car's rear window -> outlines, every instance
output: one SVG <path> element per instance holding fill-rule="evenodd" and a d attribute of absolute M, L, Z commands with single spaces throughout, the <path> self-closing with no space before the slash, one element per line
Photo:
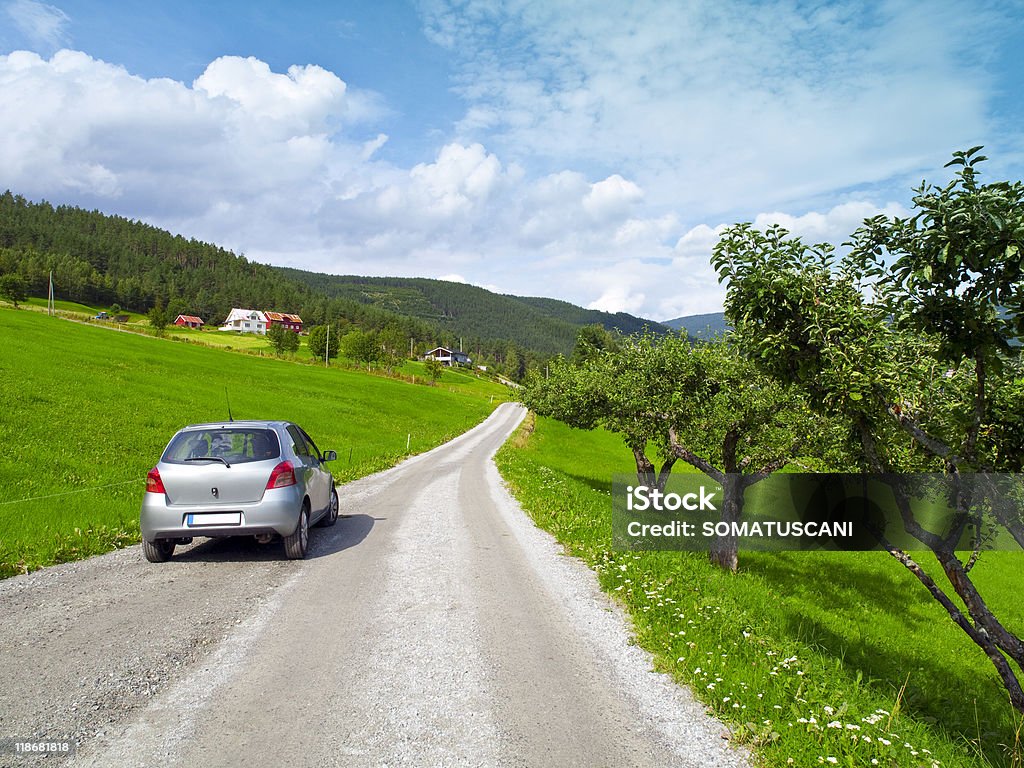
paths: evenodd
<path fill-rule="evenodd" d="M 276 459 L 280 457 L 280 445 L 276 434 L 273 429 L 259 428 L 216 427 L 208 429 L 183 431 L 177 434 L 172 440 L 163 454 L 162 461 L 166 463 L 193 463 L 187 460 L 208 457 L 221 458 L 232 464 Z"/>

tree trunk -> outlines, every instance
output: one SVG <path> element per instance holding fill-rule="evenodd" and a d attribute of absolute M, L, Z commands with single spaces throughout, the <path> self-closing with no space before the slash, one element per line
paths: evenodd
<path fill-rule="evenodd" d="M 723 502 L 719 521 L 731 524 L 739 521 L 742 515 L 744 486 L 741 476 L 734 474 L 729 474 L 724 477 L 722 484 L 723 490 Z M 730 533 L 729 535 L 716 538 L 709 553 L 710 562 L 720 568 L 735 573 L 738 567 L 738 537 Z"/>
<path fill-rule="evenodd" d="M 637 477 L 640 484 L 650 487 L 656 487 L 658 482 L 657 472 L 654 465 L 647 457 L 643 449 L 636 448 L 632 448 L 636 465 Z"/>
<path fill-rule="evenodd" d="M 890 546 L 887 551 L 921 582 L 937 602 L 941 604 L 951 618 L 991 660 L 1008 694 L 1011 705 L 1020 712 L 1024 712 L 1024 692 L 1016 675 L 993 638 L 985 628 L 975 626 L 931 578 L 907 553 Z M 992 621 L 999 622 L 992 617 Z"/>
<path fill-rule="evenodd" d="M 1024 642 L 1013 633 L 1006 629 L 990 610 L 963 565 L 956 556 L 955 552 L 943 551 L 934 553 L 955 591 L 962 600 L 975 624 L 994 644 L 1014 661 L 1020 669 L 1024 671 Z"/>
<path fill-rule="evenodd" d="M 675 456 L 670 456 L 663 464 L 657 479 L 657 486 L 658 490 L 664 492 L 674 464 L 677 460 Z"/>
<path fill-rule="evenodd" d="M 934 582 L 907 553 L 893 547 L 883 540 L 890 554 L 908 569 L 943 607 L 951 618 L 989 658 L 998 673 L 1009 696 L 1011 705 L 1024 713 L 1024 694 L 1017 673 L 1007 660 L 1006 655 L 1016 663 L 1017 670 L 1024 671 L 1024 642 L 1004 627 L 991 611 L 969 575 L 968 570 L 957 556 L 955 548 L 962 531 L 962 522 L 945 539 L 924 529 L 913 516 L 907 496 L 900 487 L 892 486 L 905 530 L 932 551 L 954 591 L 966 607 L 968 616 L 956 605 L 949 595 Z M 965 523 L 967 518 L 963 487 L 957 484 L 957 506 Z M 955 479 L 956 466 L 951 466 Z"/>

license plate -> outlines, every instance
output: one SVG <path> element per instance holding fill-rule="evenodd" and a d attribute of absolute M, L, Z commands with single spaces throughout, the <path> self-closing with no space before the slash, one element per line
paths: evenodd
<path fill-rule="evenodd" d="M 224 513 L 203 513 L 187 514 L 186 525 L 190 527 L 221 526 L 241 525 L 241 512 L 226 512 Z"/>

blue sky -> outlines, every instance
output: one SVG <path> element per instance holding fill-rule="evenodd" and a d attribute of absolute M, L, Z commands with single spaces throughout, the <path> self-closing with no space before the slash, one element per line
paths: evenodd
<path fill-rule="evenodd" d="M 722 293 L 707 263 L 717 232 L 731 222 L 781 223 L 812 241 L 841 242 L 867 215 L 906 213 L 913 187 L 923 179 L 942 181 L 951 151 L 986 144 L 988 178 L 1021 178 L 1024 167 L 1024 111 L 1018 90 L 1024 79 L 1024 0 L 961 2 L 813 2 L 534 0 L 439 0 L 331 3 L 188 3 L 0 0 L 0 185 L 31 198 L 100 208 L 223 245 L 258 261 L 338 273 L 447 277 L 510 293 L 554 296 L 587 306 L 662 319 L 719 309 Z"/>

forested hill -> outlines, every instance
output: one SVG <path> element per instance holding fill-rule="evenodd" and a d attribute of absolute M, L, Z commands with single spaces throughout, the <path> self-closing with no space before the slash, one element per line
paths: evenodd
<path fill-rule="evenodd" d="M 233 306 L 299 313 L 308 325 L 325 323 L 327 319 L 367 330 L 395 329 L 420 344 L 462 344 L 479 358 L 501 361 L 512 347 L 536 357 L 571 352 L 577 329 L 593 322 L 628 333 L 639 330 L 646 322 L 628 315 L 610 315 L 547 299 L 526 299 L 495 294 L 478 287 L 435 280 L 338 277 L 262 265 L 211 244 L 173 234 L 140 222 L 74 207 L 35 203 L 8 192 L 0 195 L 0 273 L 19 273 L 28 283 L 30 295 L 45 296 L 51 269 L 59 297 L 99 307 L 116 305 L 143 313 L 159 302 L 173 313 L 197 314 L 212 324 L 223 320 Z"/>
<path fill-rule="evenodd" d="M 648 327 L 657 332 L 667 332 L 667 328 L 655 322 L 623 313 L 614 314 L 585 309 L 560 300 L 497 294 L 474 285 L 423 278 L 387 278 L 329 275 L 282 268 L 284 274 L 318 292 L 333 298 L 344 298 L 437 324 L 453 335 L 476 335 L 488 338 L 510 338 L 528 348 L 547 353 L 563 353 L 572 349 L 579 327 L 598 323 L 607 329 L 629 334 L 639 332 Z"/>
<path fill-rule="evenodd" d="M 664 321 L 663 325 L 676 330 L 685 330 L 690 338 L 708 338 L 720 334 L 729 329 L 729 325 L 725 319 L 724 312 L 687 316 Z"/>
<path fill-rule="evenodd" d="M 302 306 L 308 293 L 295 284 L 282 280 L 271 268 L 256 264 L 216 246 L 174 235 L 144 223 L 68 206 L 53 207 L 46 203 L 33 203 L 7 192 L 0 197 L 0 272 L 17 272 L 28 281 L 30 295 L 46 295 L 48 275 L 51 270 L 61 298 L 98 306 L 116 303 L 127 309 L 146 312 L 158 299 L 165 304 L 176 301 L 187 304 L 190 313 L 223 320 L 232 306 L 246 305 L 264 307 Z"/>

